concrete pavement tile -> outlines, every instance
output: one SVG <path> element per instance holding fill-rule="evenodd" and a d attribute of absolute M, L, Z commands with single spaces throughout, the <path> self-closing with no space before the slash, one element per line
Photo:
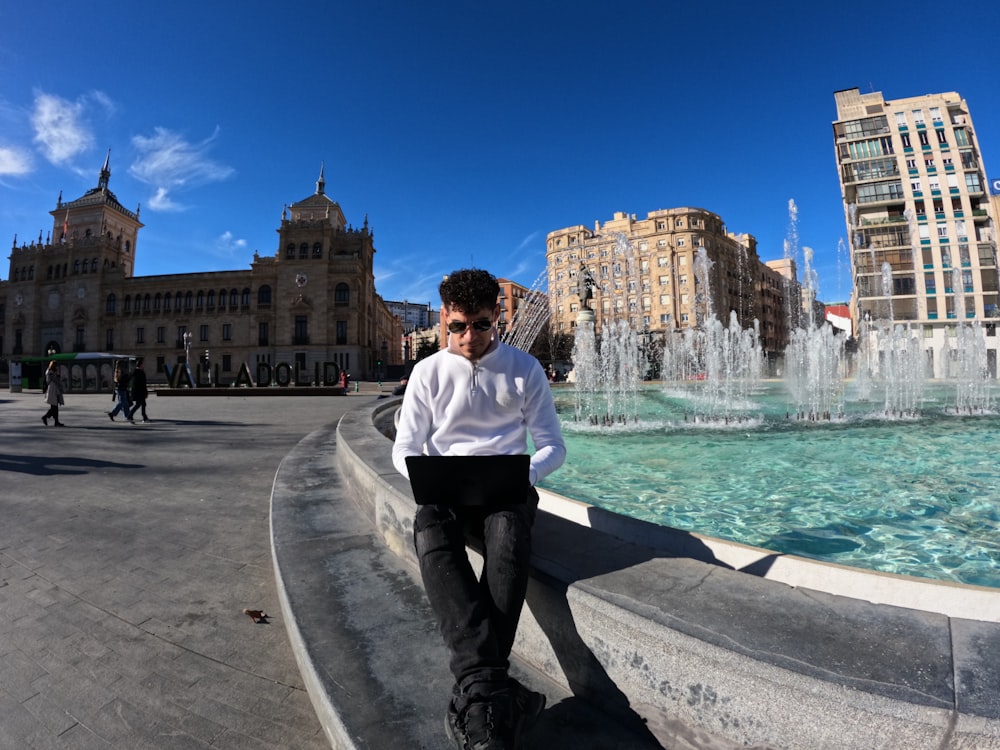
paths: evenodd
<path fill-rule="evenodd" d="M 135 585 L 119 576 L 103 582 L 97 586 L 90 587 L 80 591 L 79 597 L 98 607 L 105 608 L 113 612 L 117 611 L 121 608 L 126 608 L 134 603 L 142 600 L 145 595 L 145 589 Z"/>
<path fill-rule="evenodd" d="M 91 660 L 99 658 L 109 651 L 108 647 L 95 639 L 88 633 L 79 630 L 78 632 L 66 638 L 63 646 L 73 648 L 83 656 Z"/>
<path fill-rule="evenodd" d="M 112 750 L 112 746 L 84 725 L 78 724 L 51 740 L 53 744 L 50 747 L 62 750 Z"/>
<path fill-rule="evenodd" d="M 114 698 L 114 693 L 106 688 L 96 683 L 85 674 L 64 672 L 62 677 L 46 686 L 44 694 L 48 699 L 61 707 L 80 721 L 85 721 L 87 716 L 93 713 Z"/>
<path fill-rule="evenodd" d="M 77 723 L 77 719 L 56 702 L 43 693 L 38 693 L 22 702 L 22 706 L 35 717 L 48 732 L 55 735 L 61 734 Z"/>
<path fill-rule="evenodd" d="M 88 718 L 85 727 L 113 747 L 143 747 L 158 748 L 156 728 L 161 720 L 158 711 L 148 711 L 138 707 L 127 701 L 116 698 L 103 706 Z M 185 732 L 189 738 L 189 747 L 207 746 L 209 743 L 202 738 L 197 738 Z M 176 734 L 182 734 L 181 730 L 175 730 Z"/>
<path fill-rule="evenodd" d="M 278 747 L 284 747 L 286 738 L 291 730 L 287 725 L 266 719 L 223 702 L 209 698 L 200 698 L 183 704 L 192 713 L 226 727 L 229 731 L 260 739 Z"/>
<path fill-rule="evenodd" d="M 50 674 L 36 660 L 16 649 L 11 649 L 0 660 L 0 688 L 16 701 L 22 701 L 39 692 L 39 688 L 35 686 L 36 681 Z"/>
<path fill-rule="evenodd" d="M 155 554 L 155 550 L 147 550 L 144 559 L 149 561 L 128 570 L 127 575 L 136 585 L 142 585 L 148 588 L 159 587 L 169 580 L 169 576 L 162 565 L 156 564 L 161 560 L 159 556 Z"/>
<path fill-rule="evenodd" d="M 289 746 L 283 743 L 288 740 L 276 744 L 270 741 L 262 740 L 260 738 L 229 730 L 221 736 L 217 738 L 213 746 L 213 750 L 265 750 L 265 748 L 272 750 L 276 746 L 280 747 Z M 328 743 L 323 750 L 329 747 Z"/>
<path fill-rule="evenodd" d="M 188 711 L 168 698 L 144 693 L 140 685 L 134 685 L 130 695 L 134 696 L 134 700 L 117 699 L 103 708 L 96 717 L 91 717 L 91 724 L 104 736 L 117 741 L 125 741 L 150 727 L 157 726 L 159 732 L 166 734 L 186 734 L 210 745 L 226 729 L 222 726 Z"/>
<path fill-rule="evenodd" d="M 215 679 L 218 673 L 229 669 L 228 665 L 219 663 L 200 654 L 181 649 L 176 656 L 171 659 L 161 659 L 156 665 L 156 671 L 190 687 L 202 680 L 210 680 Z"/>

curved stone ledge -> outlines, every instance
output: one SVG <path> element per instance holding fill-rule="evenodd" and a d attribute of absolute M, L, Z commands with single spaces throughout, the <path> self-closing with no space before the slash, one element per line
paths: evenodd
<path fill-rule="evenodd" d="M 577 697 L 590 701 L 626 724 L 638 718 L 663 747 L 704 748 L 947 748 L 1000 749 L 1000 624 L 874 601 L 899 601 L 899 590 L 921 590 L 903 601 L 945 601 L 944 612 L 968 611 L 969 600 L 995 620 L 995 591 L 953 586 L 919 586 L 904 577 L 881 576 L 863 592 L 871 601 L 818 590 L 825 581 L 835 590 L 862 591 L 854 572 L 645 524 L 545 493 L 535 532 L 534 574 L 515 646 L 516 655 Z M 290 635 L 318 713 L 332 712 L 328 730 L 335 747 L 397 747 L 368 737 L 356 746 L 343 738 L 358 733 L 353 700 L 346 704 L 325 639 L 324 627 L 364 650 L 374 639 L 361 623 L 335 623 L 336 616 L 317 618 L 311 610 L 324 592 L 308 591 L 307 579 L 329 576 L 328 552 L 288 541 L 304 534 L 282 530 L 286 524 L 305 525 L 321 547 L 343 546 L 346 533 L 368 564 L 345 566 L 344 575 L 360 576 L 353 584 L 337 579 L 347 589 L 364 588 L 373 576 L 413 608 L 418 586 L 411 540 L 413 508 L 409 485 L 391 466 L 391 444 L 374 426 L 398 401 L 390 400 L 344 415 L 335 435 L 311 435 L 285 460 L 276 478 L 271 510 L 275 565 Z M 316 519 L 329 519 L 331 504 L 349 504 L 363 521 L 334 540 Z M 432 622 L 401 619 L 391 627 L 380 625 L 378 638 L 396 638 L 400 643 L 433 629 Z M 451 687 L 435 666 L 441 648 L 406 667 L 424 671 L 427 694 Z M 405 745 L 435 747 L 434 730 L 428 727 L 429 742 Z M 357 617 L 341 610 L 341 620 Z"/>

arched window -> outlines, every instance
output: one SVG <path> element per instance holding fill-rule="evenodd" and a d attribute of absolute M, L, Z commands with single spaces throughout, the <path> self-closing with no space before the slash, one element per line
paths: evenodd
<path fill-rule="evenodd" d="M 219 310 L 225 310 L 226 308 L 227 293 L 225 289 L 219 290 L 219 295 L 218 306 Z"/>
<path fill-rule="evenodd" d="M 171 292 L 164 293 L 163 302 L 163 308 L 165 312 L 169 313 L 171 309 L 172 297 Z"/>
<path fill-rule="evenodd" d="M 286 258 L 295 258 L 295 243 L 289 243 L 286 248 Z"/>
<path fill-rule="evenodd" d="M 131 249 L 131 244 L 129 240 L 125 240 L 125 251 L 126 253 L 130 253 Z"/>
<path fill-rule="evenodd" d="M 96 257 L 92 259 L 91 266 L 91 272 L 96 273 L 98 270 L 98 260 Z"/>
<path fill-rule="evenodd" d="M 345 283 L 340 283 L 335 287 L 334 302 L 335 306 L 347 306 L 350 302 L 350 291 L 349 286 Z"/>
<path fill-rule="evenodd" d="M 184 301 L 184 309 L 191 312 L 193 304 L 193 294 L 190 290 L 185 294 Z"/>
<path fill-rule="evenodd" d="M 54 272 L 53 265 L 52 267 L 51 265 L 47 267 L 47 280 L 49 280 L 53 279 Z"/>
<path fill-rule="evenodd" d="M 124 299 L 123 310 L 123 314 L 128 315 L 131 311 L 131 295 L 126 295 Z"/>
<path fill-rule="evenodd" d="M 159 313 L 161 309 L 162 300 L 162 296 L 160 293 L 156 293 L 153 303 L 153 308 L 154 312 Z"/>
<path fill-rule="evenodd" d="M 74 275 L 76 275 L 80 273 L 80 261 L 81 260 L 77 259 L 74 262 L 74 266 L 73 271 Z"/>
<path fill-rule="evenodd" d="M 319 241 L 313 244 L 312 250 L 312 254 L 313 258 L 322 258 L 322 245 Z"/>
<path fill-rule="evenodd" d="M 182 292 L 178 291 L 175 295 L 174 300 L 174 310 L 179 312 L 182 308 L 183 298 Z"/>
<path fill-rule="evenodd" d="M 268 285 L 263 285 L 258 289 L 257 300 L 258 307 L 270 307 L 271 303 L 271 287 Z"/>
<path fill-rule="evenodd" d="M 107 298 L 106 303 L 106 314 L 111 315 L 115 315 L 116 313 L 117 301 L 115 293 L 110 293 Z"/>
<path fill-rule="evenodd" d="M 13 280 L 15 281 L 19 281 L 21 273 L 19 268 L 15 268 L 14 273 Z"/>
<path fill-rule="evenodd" d="M 150 308 L 151 296 L 147 293 L 143 299 L 143 313 L 150 313 Z"/>
<path fill-rule="evenodd" d="M 33 265 L 28 267 L 27 272 L 27 276 L 28 280 L 33 280 L 34 278 L 34 267 Z"/>
<path fill-rule="evenodd" d="M 235 288 L 230 291 L 230 295 L 229 304 L 230 309 L 237 309 L 239 302 L 239 292 Z"/>
<path fill-rule="evenodd" d="M 302 242 L 299 248 L 299 258 L 308 258 L 308 250 L 309 248 L 308 243 Z"/>
<path fill-rule="evenodd" d="M 214 310 L 215 304 L 215 290 L 209 290 L 207 297 L 207 310 Z"/>
<path fill-rule="evenodd" d="M 243 309 L 249 309 L 250 305 L 251 294 L 251 290 L 249 288 L 245 288 L 242 293 L 241 298 L 241 305 Z"/>
<path fill-rule="evenodd" d="M 196 310 L 203 310 L 205 301 L 205 294 L 203 290 L 199 290 L 196 297 Z"/>

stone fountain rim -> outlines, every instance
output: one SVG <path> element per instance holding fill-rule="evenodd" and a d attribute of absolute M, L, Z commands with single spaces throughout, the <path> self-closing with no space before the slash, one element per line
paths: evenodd
<path fill-rule="evenodd" d="M 601 531 L 624 541 L 639 543 L 672 554 L 690 556 L 791 586 L 882 604 L 902 607 L 971 620 L 1000 623 L 1000 589 L 972 584 L 923 578 L 909 575 L 870 570 L 788 554 L 659 525 L 618 514 L 539 487 L 540 509 L 564 519 Z"/>

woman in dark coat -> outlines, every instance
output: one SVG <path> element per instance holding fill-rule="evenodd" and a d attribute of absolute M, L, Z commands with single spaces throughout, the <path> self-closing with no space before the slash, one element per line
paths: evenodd
<path fill-rule="evenodd" d="M 59 419 L 59 406 L 64 403 L 62 382 L 59 375 L 57 363 L 51 360 L 45 374 L 45 401 L 50 405 L 49 409 L 41 419 L 46 426 L 48 426 L 48 420 L 51 416 L 54 420 L 54 426 L 65 426 Z"/>

